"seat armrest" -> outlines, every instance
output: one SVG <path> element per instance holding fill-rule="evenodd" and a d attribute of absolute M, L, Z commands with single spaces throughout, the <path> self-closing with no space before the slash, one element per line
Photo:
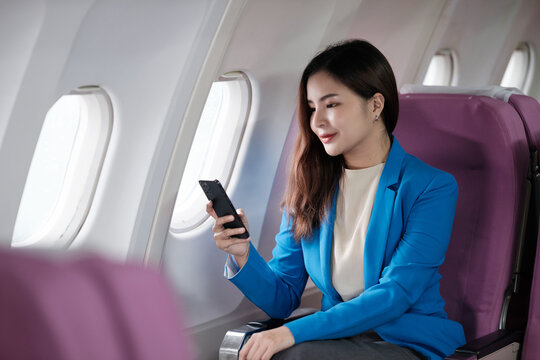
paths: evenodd
<path fill-rule="evenodd" d="M 225 335 L 219 350 L 219 360 L 236 360 L 242 347 L 254 333 L 279 327 L 286 323 L 310 314 L 316 311 L 315 309 L 299 309 L 286 319 L 269 319 L 262 321 L 253 321 L 241 327 L 230 330 Z M 496 352 L 514 343 L 521 344 L 523 340 L 523 332 L 519 331 L 499 330 L 492 333 L 472 341 L 457 349 L 455 353 L 445 358 L 445 360 L 473 360 L 480 359 Z"/>
<path fill-rule="evenodd" d="M 499 330 L 479 338 L 471 341 L 465 345 L 457 349 L 455 353 L 444 359 L 461 360 L 480 359 L 496 352 L 514 343 L 521 344 L 523 340 L 523 332 L 519 331 Z"/>
<path fill-rule="evenodd" d="M 297 309 L 288 319 L 272 319 L 272 318 L 262 321 L 253 321 L 238 328 L 227 331 L 224 337 L 219 350 L 219 360 L 236 360 L 242 347 L 254 333 L 279 327 L 286 323 L 318 311 L 316 309 L 306 308 L 304 309 Z"/>
<path fill-rule="evenodd" d="M 267 325 L 267 321 L 263 322 L 251 322 L 246 325 L 242 326 L 238 328 L 227 331 L 224 337 L 220 346 L 219 353 L 219 360 L 229 360 L 238 359 L 239 352 L 246 341 L 250 338 L 252 334 L 268 329 Z"/>
<path fill-rule="evenodd" d="M 247 324 L 257 328 L 261 327 L 265 328 L 262 330 L 269 330 L 280 326 L 291 321 L 301 318 L 305 316 L 313 313 L 318 310 L 311 308 L 301 308 L 303 309 L 298 309 L 293 312 L 289 318 L 283 319 L 276 319 L 272 318 L 262 321 L 252 321 Z"/>

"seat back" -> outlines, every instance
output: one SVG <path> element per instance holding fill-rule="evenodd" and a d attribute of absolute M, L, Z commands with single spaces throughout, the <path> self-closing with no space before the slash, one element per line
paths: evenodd
<path fill-rule="evenodd" d="M 540 150 L 540 103 L 532 97 L 520 94 L 511 94 L 508 98 L 508 103 L 513 106 L 518 113 L 524 125 L 528 140 L 530 149 L 533 150 Z"/>
<path fill-rule="evenodd" d="M 529 96 L 524 95 L 519 89 L 496 86 L 474 87 L 436 86 L 428 86 L 413 84 L 408 84 L 403 86 L 400 91 L 402 95 L 415 93 L 420 94 L 458 94 L 474 96 L 485 96 L 500 100 L 509 103 L 517 112 L 521 120 L 525 130 L 529 147 L 531 151 L 540 149 L 540 105 L 537 100 Z"/>
<path fill-rule="evenodd" d="M 85 257 L 70 261 L 46 258 L 17 251 L 0 250 L 0 359 L 53 359 L 57 360 L 78 359 L 142 360 L 147 359 L 190 359 L 187 340 L 183 331 L 176 302 L 165 280 L 157 271 L 134 265 L 117 264 L 94 257 Z"/>
<path fill-rule="evenodd" d="M 536 254 L 534 265 L 534 270 L 530 294 L 528 317 L 522 353 L 522 360 L 534 360 L 540 358 L 540 346 L 538 346 L 538 339 L 540 339 L 540 246 L 537 244 L 540 243 L 540 233 L 536 245 L 536 251 L 527 254 Z M 511 95 L 508 102 L 517 110 L 524 122 L 527 133 L 530 140 L 531 148 L 534 146 L 534 150 L 540 150 L 540 104 L 535 99 L 521 95 Z M 539 192 L 535 193 L 536 205 L 538 208 L 538 202 Z M 529 250 L 533 250 L 535 246 L 530 246 Z M 538 210 L 535 215 L 538 216 Z"/>
<path fill-rule="evenodd" d="M 457 180 L 459 193 L 453 231 L 445 262 L 441 268 L 441 292 L 446 302 L 446 309 L 450 318 L 460 322 L 464 327 L 467 340 L 475 339 L 498 329 L 505 291 L 511 280 L 514 253 L 524 206 L 524 189 L 528 168 L 528 147 L 526 135 L 519 116 L 512 106 L 502 101 L 484 96 L 453 94 L 408 94 L 400 96 L 400 115 L 395 134 L 406 151 L 418 157 L 427 163 L 452 174 Z"/>

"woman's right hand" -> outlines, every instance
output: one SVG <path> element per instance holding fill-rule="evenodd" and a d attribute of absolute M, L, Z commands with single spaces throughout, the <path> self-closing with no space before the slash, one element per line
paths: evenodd
<path fill-rule="evenodd" d="M 217 247 L 229 254 L 234 256 L 239 266 L 242 267 L 247 261 L 250 245 L 250 238 L 243 239 L 232 237 L 235 235 L 245 233 L 245 228 L 239 228 L 229 229 L 224 227 L 224 224 L 234 221 L 234 216 L 230 215 L 222 217 L 218 217 L 213 208 L 211 200 L 206 206 L 206 212 L 215 219 L 215 223 L 212 229 Z M 247 230 L 248 228 L 247 219 L 243 210 L 238 209 L 237 212 Z"/>

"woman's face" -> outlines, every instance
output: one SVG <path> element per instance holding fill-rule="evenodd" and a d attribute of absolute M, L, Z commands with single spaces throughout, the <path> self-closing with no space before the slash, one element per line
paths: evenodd
<path fill-rule="evenodd" d="M 307 86 L 307 95 L 308 103 L 312 111 L 310 121 L 311 130 L 316 134 L 322 143 L 327 153 L 331 156 L 343 155 L 347 168 L 359 168 L 371 166 L 380 162 L 376 162 L 381 148 L 381 135 L 386 136 L 384 125 L 381 119 L 375 120 L 380 114 L 384 105 L 384 98 L 381 104 L 376 97 L 366 100 L 325 72 L 317 72 L 308 79 Z"/>

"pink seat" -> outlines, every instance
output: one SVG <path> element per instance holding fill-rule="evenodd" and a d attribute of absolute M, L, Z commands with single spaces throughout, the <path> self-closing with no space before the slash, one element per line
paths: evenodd
<path fill-rule="evenodd" d="M 514 94 L 508 97 L 508 103 L 511 104 L 518 113 L 523 122 L 524 126 L 531 149 L 540 150 L 540 103 L 535 99 L 526 95 Z"/>
<path fill-rule="evenodd" d="M 537 240 L 536 257 L 530 295 L 528 317 L 522 353 L 522 360 L 535 360 L 540 359 L 540 348 L 538 341 L 540 338 L 540 246 L 538 246 L 539 241 Z M 540 149 L 540 104 L 534 99 L 530 97 L 522 95 L 511 95 L 508 101 L 518 112 L 523 120 L 532 147 L 535 151 Z M 538 207 L 539 194 L 535 194 L 537 205 Z M 537 211 L 535 216 L 539 216 Z M 540 240 L 540 233 L 538 237 Z"/>
<path fill-rule="evenodd" d="M 518 329 L 522 329 L 526 326 L 522 352 L 522 360 L 533 360 L 540 359 L 540 346 L 537 345 L 540 338 L 540 254 L 538 226 L 540 203 L 540 184 L 539 157 L 538 152 L 540 148 L 540 104 L 536 99 L 522 94 L 514 89 L 510 89 L 498 87 L 472 88 L 426 87 L 415 85 L 404 86 L 404 92 L 423 93 L 447 93 L 445 92 L 473 95 L 483 95 L 498 99 L 507 103 L 512 106 L 519 116 L 525 132 L 529 149 L 531 164 L 530 172 L 532 189 L 531 204 L 529 211 L 528 226 L 524 244 L 521 269 L 515 269 L 521 273 L 521 289 L 510 306 L 509 326 Z"/>
<path fill-rule="evenodd" d="M 405 150 L 432 165 L 453 174 L 458 183 L 459 193 L 453 232 L 445 262 L 441 268 L 441 292 L 446 302 L 446 310 L 450 318 L 463 324 L 468 341 L 490 334 L 498 329 L 505 292 L 511 280 L 516 246 L 524 204 L 524 194 L 523 184 L 527 176 L 529 157 L 527 138 L 519 116 L 512 106 L 505 102 L 487 97 L 456 94 L 408 94 L 400 96 L 400 116 L 395 133 Z"/>
<path fill-rule="evenodd" d="M 46 359 L 63 360 L 72 359 L 83 360 L 97 359 L 120 360 L 173 359 L 190 359 L 187 339 L 182 328 L 177 305 L 166 281 L 157 271 L 135 265 L 116 264 L 93 256 L 67 260 L 59 260 L 7 249 L 0 252 L 0 359 Z"/>

